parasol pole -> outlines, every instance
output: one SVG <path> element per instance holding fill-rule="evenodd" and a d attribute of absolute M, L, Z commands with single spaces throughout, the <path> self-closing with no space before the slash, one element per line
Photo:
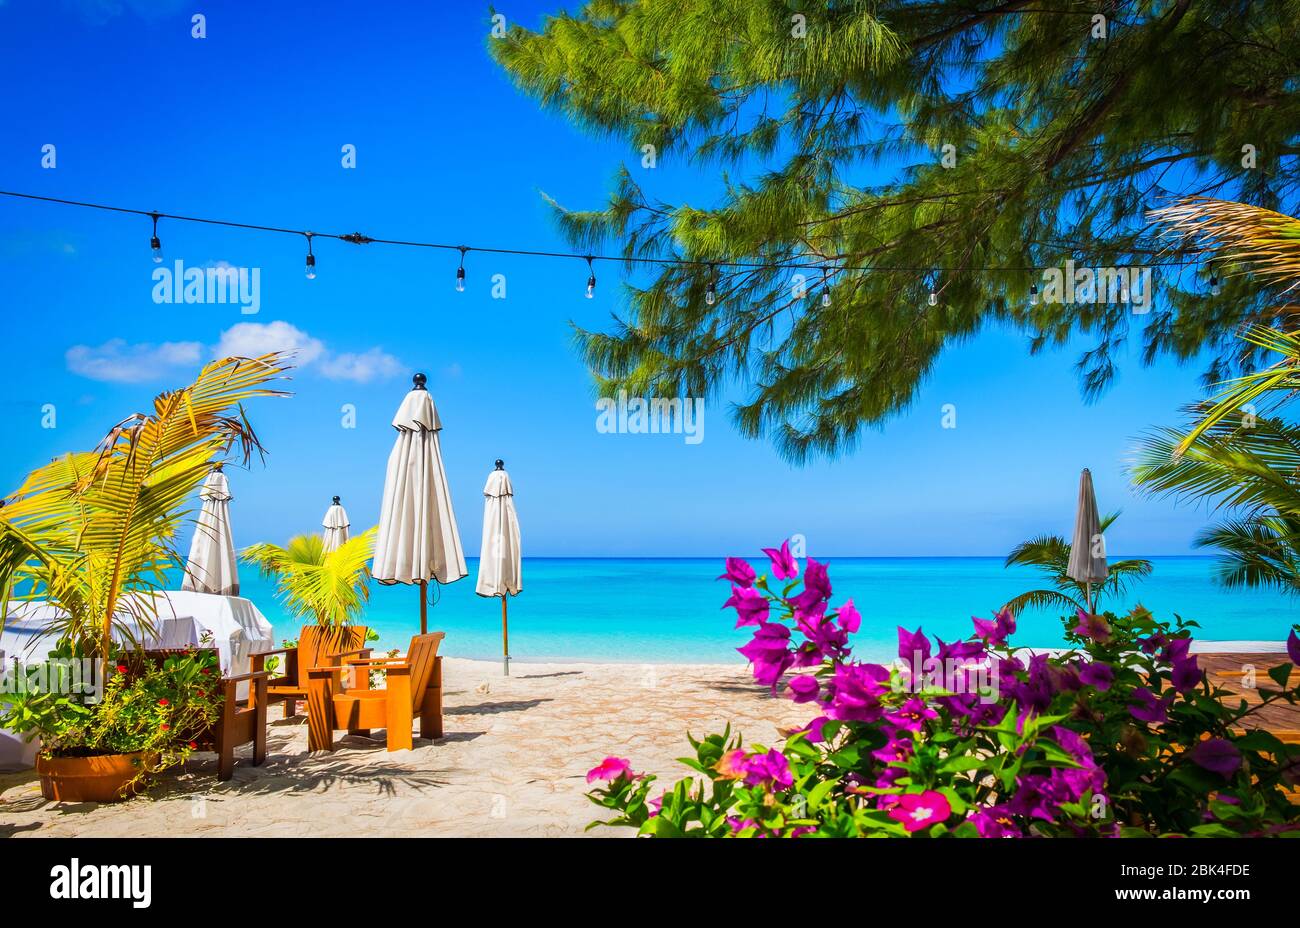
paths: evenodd
<path fill-rule="evenodd" d="M 503 665 L 504 675 L 508 676 L 510 672 L 509 669 L 508 630 L 507 617 L 507 595 L 503 594 L 501 598 L 502 602 L 503 651 Z"/>
<path fill-rule="evenodd" d="M 420 614 L 421 634 L 427 634 L 427 580 L 420 580 Z"/>

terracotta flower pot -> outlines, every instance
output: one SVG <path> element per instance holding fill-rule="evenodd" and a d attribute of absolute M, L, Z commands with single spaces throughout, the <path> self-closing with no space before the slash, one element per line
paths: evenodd
<path fill-rule="evenodd" d="M 72 802 L 116 802 L 125 800 L 137 788 L 125 789 L 143 771 L 153 768 L 156 757 L 145 752 L 85 757 L 47 757 L 38 755 L 36 768 L 40 779 L 42 794 L 48 800 Z"/>

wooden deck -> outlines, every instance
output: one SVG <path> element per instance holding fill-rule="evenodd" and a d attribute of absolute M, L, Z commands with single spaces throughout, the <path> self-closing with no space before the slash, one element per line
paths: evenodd
<path fill-rule="evenodd" d="M 1266 674 L 1271 667 L 1290 662 L 1288 655 L 1282 652 L 1227 653 L 1198 653 L 1200 667 L 1207 673 L 1212 684 L 1219 686 L 1252 705 L 1261 703 L 1258 687 L 1276 689 L 1278 685 Z M 1277 735 L 1284 741 L 1300 743 L 1300 707 L 1280 702 L 1266 707 L 1246 718 L 1247 727 L 1263 728 Z M 1246 685 L 1248 674 L 1252 667 L 1255 679 L 1253 687 Z M 1293 669 L 1291 683 L 1296 682 L 1296 674 L 1300 671 Z"/>

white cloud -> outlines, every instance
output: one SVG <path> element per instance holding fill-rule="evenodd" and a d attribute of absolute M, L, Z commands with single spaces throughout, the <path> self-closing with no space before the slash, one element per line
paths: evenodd
<path fill-rule="evenodd" d="M 276 321 L 269 323 L 239 323 L 223 332 L 213 354 L 215 358 L 236 357 L 254 357 L 273 352 L 293 352 L 295 366 L 302 367 L 321 357 L 326 352 L 324 343 L 287 322 Z"/>
<path fill-rule="evenodd" d="M 68 370 L 93 380 L 126 383 L 135 383 L 150 380 L 175 368 L 196 366 L 202 358 L 203 346 L 200 342 L 167 342 L 156 345 L 147 343 L 129 344 L 122 339 L 112 339 L 99 346 L 77 345 L 67 350 L 65 357 Z"/>
<path fill-rule="evenodd" d="M 221 333 L 218 344 L 209 348 L 198 342 L 139 343 L 131 345 L 122 339 L 112 339 L 97 347 L 77 345 L 65 352 L 68 370 L 93 380 L 133 383 L 163 378 L 182 368 L 194 373 L 202 363 L 213 358 L 254 357 L 274 352 L 292 353 L 291 364 L 300 369 L 310 366 L 323 378 L 361 383 L 395 377 L 404 371 L 403 365 L 397 358 L 378 347 L 359 352 L 331 352 L 323 341 L 287 322 L 276 321 L 268 323 L 238 323 Z"/>
<path fill-rule="evenodd" d="M 293 362 L 299 369 L 315 363 L 315 369 L 323 378 L 364 383 L 374 380 L 391 378 L 403 372 L 403 366 L 397 358 L 377 347 L 361 352 L 333 352 L 320 340 L 286 322 L 278 321 L 269 323 L 240 323 L 223 332 L 215 353 L 216 357 L 238 356 L 251 357 L 274 351 L 294 352 Z"/>
<path fill-rule="evenodd" d="M 402 373 L 402 366 L 398 359 L 377 347 L 362 353 L 343 353 L 336 355 L 327 354 L 321 360 L 318 369 L 322 376 L 336 380 L 348 380 L 363 383 L 376 379 L 387 379 Z"/>

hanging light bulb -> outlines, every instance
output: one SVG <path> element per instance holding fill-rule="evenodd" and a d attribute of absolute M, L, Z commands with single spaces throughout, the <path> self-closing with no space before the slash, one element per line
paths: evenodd
<path fill-rule="evenodd" d="M 468 249 L 464 246 L 459 246 L 460 256 L 460 264 L 456 273 L 456 283 L 455 285 L 457 292 L 464 292 L 465 286 L 466 272 L 464 266 L 464 260 L 465 254 Z"/>
<path fill-rule="evenodd" d="M 715 272 L 711 265 L 710 270 L 710 277 L 706 286 L 705 299 L 706 304 L 711 306 L 715 304 L 716 300 L 716 291 L 714 278 Z"/>
<path fill-rule="evenodd" d="M 596 278 L 594 274 L 594 269 L 592 265 L 593 259 L 590 255 L 586 259 L 589 266 L 590 275 L 588 279 L 586 293 L 586 298 L 593 299 L 596 285 Z"/>
<path fill-rule="evenodd" d="M 313 280 L 317 277 L 316 268 L 316 260 L 312 250 L 312 241 L 313 233 L 306 233 L 308 249 L 305 262 L 305 274 L 307 279 Z"/>
<path fill-rule="evenodd" d="M 1039 305 L 1039 291 L 1035 283 L 1030 289 L 1030 304 L 1034 306 Z"/>
<path fill-rule="evenodd" d="M 157 234 L 157 225 L 159 214 L 151 214 L 153 221 L 153 231 L 151 239 L 151 243 L 152 259 L 154 263 L 162 263 L 163 257 L 161 242 Z"/>
<path fill-rule="evenodd" d="M 822 307 L 827 308 L 831 306 L 832 302 L 828 282 L 828 275 L 825 267 L 822 268 L 823 282 L 823 290 L 821 298 L 821 303 Z"/>
<path fill-rule="evenodd" d="M 1217 296 L 1221 295 L 1222 291 L 1222 285 L 1217 275 L 1212 275 L 1209 281 L 1209 286 L 1212 295 Z"/>

